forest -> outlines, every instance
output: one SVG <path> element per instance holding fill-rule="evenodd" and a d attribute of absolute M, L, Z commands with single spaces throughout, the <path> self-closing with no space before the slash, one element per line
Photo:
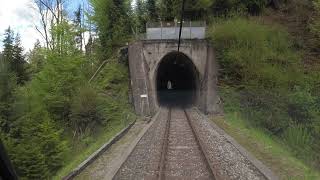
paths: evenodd
<path fill-rule="evenodd" d="M 131 42 L 139 40 L 139 35 L 145 33 L 146 22 L 171 21 L 180 21 L 182 0 L 89 0 L 90 9 L 80 5 L 75 12 L 68 12 L 64 0 L 32 0 L 41 18 L 40 26 L 35 27 L 42 37 L 29 52 L 25 52 L 21 42 L 22 37 L 8 26 L 3 37 L 3 50 L 0 54 L 0 139 L 4 145 L 18 175 L 22 179 L 60 179 L 68 173 L 104 143 L 136 118 L 130 103 L 128 63 L 122 59 L 119 50 Z M 224 122 L 237 126 L 240 122 L 247 129 L 258 130 L 262 135 L 251 137 L 262 142 L 264 137 L 284 148 L 288 154 L 281 154 L 289 159 L 293 158 L 303 165 L 293 164 L 286 169 L 278 169 L 281 179 L 316 179 L 320 177 L 320 31 L 320 0 L 186 0 L 184 16 L 184 20 L 207 21 L 207 38 L 214 46 L 219 64 L 219 94 L 224 105 Z M 102 63 L 106 64 L 99 74 L 91 81 L 92 76 Z M 271 167 L 273 162 L 267 162 Z"/>

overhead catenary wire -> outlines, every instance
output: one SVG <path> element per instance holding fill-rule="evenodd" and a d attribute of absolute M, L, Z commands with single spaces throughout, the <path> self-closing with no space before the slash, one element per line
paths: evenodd
<path fill-rule="evenodd" d="M 180 26 L 179 32 L 178 47 L 178 53 L 180 50 L 181 39 L 183 24 L 184 12 L 185 0 L 183 0 L 181 9 L 181 13 Z"/>

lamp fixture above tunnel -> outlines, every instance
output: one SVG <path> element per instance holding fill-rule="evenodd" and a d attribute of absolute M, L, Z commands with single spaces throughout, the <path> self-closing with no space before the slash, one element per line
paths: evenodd
<path fill-rule="evenodd" d="M 156 82 L 157 98 L 159 106 L 179 106 L 186 107 L 194 105 L 197 101 L 199 89 L 199 74 L 197 69 L 190 58 L 184 54 L 179 52 L 171 52 L 164 56 L 160 63 L 156 72 Z"/>

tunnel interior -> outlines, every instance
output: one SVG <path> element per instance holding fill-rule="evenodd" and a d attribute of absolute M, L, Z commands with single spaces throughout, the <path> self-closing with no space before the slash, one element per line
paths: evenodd
<path fill-rule="evenodd" d="M 187 56 L 182 53 L 173 52 L 166 55 L 161 61 L 157 70 L 156 81 L 156 85 L 158 102 L 160 106 L 173 106 L 186 107 L 194 105 L 196 102 L 199 82 L 198 77 L 199 77 L 198 72 L 195 66 L 191 60 Z"/>

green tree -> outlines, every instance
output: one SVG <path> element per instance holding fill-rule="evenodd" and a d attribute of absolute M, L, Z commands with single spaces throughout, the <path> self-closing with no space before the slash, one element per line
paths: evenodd
<path fill-rule="evenodd" d="M 49 173 L 46 165 L 44 156 L 41 152 L 41 150 L 39 146 L 35 144 L 36 142 L 31 141 L 27 142 L 21 143 L 15 145 L 14 147 L 10 148 L 9 155 L 11 158 L 19 176 L 23 179 L 47 179 Z"/>
<path fill-rule="evenodd" d="M 19 34 L 17 34 L 15 38 L 15 43 L 13 47 L 13 56 L 12 61 L 10 61 L 11 66 L 12 70 L 16 73 L 17 77 L 17 83 L 21 85 L 21 84 L 25 84 L 23 83 L 28 80 L 28 76 L 26 68 L 27 64 L 25 60 L 25 58 L 23 54 L 23 48 L 21 44 L 21 39 Z"/>
<path fill-rule="evenodd" d="M 4 49 L 2 54 L 3 54 L 4 61 L 8 62 L 6 63 L 11 63 L 13 61 L 14 49 L 14 32 L 12 31 L 10 27 L 7 27 L 9 28 L 5 30 L 4 38 L 3 43 Z M 11 64 L 10 65 L 11 67 Z"/>
<path fill-rule="evenodd" d="M 28 80 L 28 77 L 26 69 L 26 62 L 23 53 L 23 49 L 21 43 L 20 35 L 18 33 L 14 39 L 14 33 L 11 29 L 9 26 L 9 28 L 5 30 L 5 37 L 3 41 L 4 45 L 4 49 L 3 53 L 4 61 L 5 61 L 9 64 L 10 70 L 16 74 L 17 78 L 17 83 L 21 85 L 22 84 L 27 80 Z"/>
<path fill-rule="evenodd" d="M 94 12 L 91 18 L 96 23 L 99 36 L 100 45 L 100 49 L 103 60 L 104 59 L 110 56 L 116 47 L 117 48 L 125 44 L 128 39 L 131 32 L 131 17 L 129 16 L 130 12 L 130 5 L 129 1 L 117 0 L 90 0 L 94 10 Z"/>
<path fill-rule="evenodd" d="M 41 71 L 45 64 L 45 48 L 41 47 L 40 41 L 38 39 L 34 45 L 33 49 L 28 53 L 28 57 L 27 58 L 30 64 L 31 73 L 35 74 Z"/>
<path fill-rule="evenodd" d="M 6 60 L 2 57 L 0 57 L 0 131 L 7 133 L 9 132 L 11 124 L 10 122 L 11 114 L 12 116 L 11 106 L 13 102 L 13 94 L 14 90 L 16 87 L 16 78 L 15 74 L 10 71 L 9 65 Z"/>
<path fill-rule="evenodd" d="M 147 31 L 145 29 L 145 27 L 147 20 L 146 7 L 146 3 L 142 0 L 137 0 L 136 11 L 137 20 L 138 22 L 137 21 L 138 31 L 139 33 Z"/>
<path fill-rule="evenodd" d="M 102 104 L 99 99 L 98 97 L 98 93 L 91 87 L 87 85 L 88 86 L 81 87 L 77 93 L 78 95 L 73 98 L 73 101 L 71 107 L 71 118 L 72 126 L 75 132 L 81 136 L 85 134 L 86 133 L 90 133 L 94 126 L 98 125 L 96 124 L 101 124 L 104 119 L 104 115 L 102 109 Z"/>
<path fill-rule="evenodd" d="M 177 12 L 175 6 L 176 5 L 175 0 L 161 0 L 160 5 L 160 16 L 162 21 L 173 21 L 176 16 L 177 16 Z"/>
<path fill-rule="evenodd" d="M 73 21 L 75 28 L 76 33 L 75 38 L 76 44 L 80 51 L 81 49 L 82 51 L 83 45 L 83 31 L 84 33 L 83 24 L 83 20 L 82 16 L 83 18 L 83 13 L 81 5 L 80 4 L 78 8 L 74 13 L 74 17 Z"/>
<path fill-rule="evenodd" d="M 146 6 L 147 12 L 149 19 L 149 21 L 157 21 L 158 19 L 158 12 L 157 12 L 158 10 L 156 4 L 156 0 L 147 0 L 146 2 Z"/>

